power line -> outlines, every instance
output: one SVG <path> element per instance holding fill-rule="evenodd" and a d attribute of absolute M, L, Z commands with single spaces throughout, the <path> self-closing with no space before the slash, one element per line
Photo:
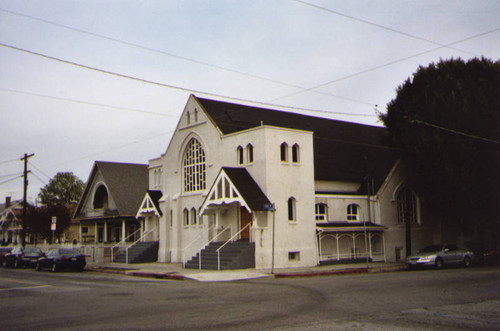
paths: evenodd
<path fill-rule="evenodd" d="M 306 92 L 314 90 L 328 85 L 342 81 L 359 76 L 366 73 L 370 72 L 408 60 L 447 47 L 445 46 L 441 46 L 439 47 L 433 48 L 426 51 L 402 58 L 380 65 L 364 70 L 330 81 L 312 87 L 308 89 L 306 89 L 289 94 L 274 99 L 271 101 L 275 101 L 293 96 Z M 461 43 L 493 33 L 500 30 L 500 28 L 495 28 L 495 29 L 480 33 L 449 44 L 447 46 L 453 45 Z"/>
<path fill-rule="evenodd" d="M 0 42 L 0 46 L 23 52 L 59 62 L 94 71 L 122 78 L 124 78 L 140 82 L 173 89 L 180 90 L 186 92 L 205 95 L 220 98 L 234 100 L 241 102 L 251 103 L 275 107 L 280 107 L 288 109 L 305 111 L 347 115 L 358 116 L 374 116 L 376 115 L 357 114 L 345 113 L 311 109 L 288 106 L 255 101 L 242 98 L 232 97 L 222 95 L 188 88 L 180 87 L 174 85 L 157 82 L 140 78 L 111 71 L 89 66 L 66 60 L 55 57 L 32 51 Z"/>
<path fill-rule="evenodd" d="M 9 89 L 0 87 L 0 90 L 8 92 L 24 94 L 38 97 L 47 98 L 63 101 L 71 102 L 75 103 L 95 106 L 99 107 L 110 108 L 132 112 L 142 113 L 146 114 L 162 116 L 173 117 L 177 118 L 177 115 L 173 115 L 137 109 L 132 108 L 115 106 L 106 104 L 94 103 L 81 100 L 72 99 L 53 96 L 24 91 Z"/>
<path fill-rule="evenodd" d="M 32 162 L 31 161 L 31 166 L 34 168 L 41 174 L 50 180 L 51 178 L 51 177 L 47 175 L 41 170 Z"/>
<path fill-rule="evenodd" d="M 12 173 L 14 174 L 1 175 L 0 178 L 9 177 L 19 175 L 23 173 Z"/>
<path fill-rule="evenodd" d="M 500 145 L 500 141 L 495 140 L 470 134 L 465 133 L 460 131 L 458 131 L 440 126 L 433 124 L 420 120 L 410 120 L 411 123 L 417 123 L 432 127 L 438 129 L 467 137 L 484 141 Z"/>
<path fill-rule="evenodd" d="M 477 56 L 479 55 L 465 50 L 454 48 L 449 45 L 445 45 L 434 41 L 429 39 L 414 35 L 392 28 L 352 16 L 321 6 L 309 3 L 305 1 L 299 0 L 293 0 L 293 1 L 312 7 L 346 18 L 372 26 L 388 31 L 414 39 L 437 45 L 455 50 L 462 52 L 467 53 L 471 55 Z"/>
<path fill-rule="evenodd" d="M 24 175 L 20 175 L 18 176 L 17 176 L 8 180 L 1 182 L 0 181 L 0 185 L 4 184 L 17 179 L 20 178 L 24 177 Z"/>
<path fill-rule="evenodd" d="M 115 42 L 121 44 L 160 54 L 198 64 L 233 73 L 269 82 L 297 89 L 305 89 L 307 88 L 296 85 L 264 77 L 233 69 L 186 57 L 171 53 L 137 44 L 103 35 L 77 28 L 28 15 L 0 8 L 1 11 L 38 21 L 48 24 L 96 37 Z M 315 93 L 321 94 L 357 103 L 373 106 L 373 103 L 369 103 L 355 99 L 336 95 L 327 92 L 317 91 L 312 91 Z"/>
<path fill-rule="evenodd" d="M 1 161 L 0 160 L 0 164 L 4 164 L 16 161 L 18 161 L 17 157 L 16 159 Z"/>

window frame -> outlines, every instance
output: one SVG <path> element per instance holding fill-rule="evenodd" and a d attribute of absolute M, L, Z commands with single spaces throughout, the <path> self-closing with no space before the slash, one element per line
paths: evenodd
<path fill-rule="evenodd" d="M 254 161 L 254 156 L 253 145 L 249 143 L 246 147 L 247 161 L 248 164 L 252 164 Z"/>
<path fill-rule="evenodd" d="M 289 222 L 295 222 L 297 221 L 296 208 L 296 200 L 294 197 L 290 197 L 287 201 L 287 218 Z"/>
<path fill-rule="evenodd" d="M 300 147 L 297 143 L 292 146 L 292 163 L 296 164 L 300 163 Z"/>
<path fill-rule="evenodd" d="M 347 206 L 347 221 L 350 222 L 355 222 L 359 221 L 360 207 L 359 205 L 355 203 L 352 203 Z M 355 208 L 354 209 L 354 210 L 351 209 Z"/>
<path fill-rule="evenodd" d="M 283 142 L 280 146 L 280 159 L 282 163 L 286 163 L 289 161 L 288 150 L 288 144 L 285 142 Z"/>
<path fill-rule="evenodd" d="M 315 218 L 316 222 L 327 221 L 328 211 L 328 205 L 325 203 L 316 203 L 315 206 Z M 317 209 L 320 209 L 317 207 L 323 207 L 323 213 L 319 213 L 322 212 Z"/>
<path fill-rule="evenodd" d="M 410 188 L 404 185 L 397 189 L 396 193 L 397 215 L 397 220 L 398 224 L 406 224 L 406 216 L 410 219 L 411 224 L 419 224 L 419 212 L 418 197 Z M 406 210 L 409 202 L 410 206 L 409 215 L 405 215 L 407 211 Z"/>
<path fill-rule="evenodd" d="M 185 148 L 182 161 L 183 177 L 182 175 L 183 183 L 183 193 L 194 193 L 204 191 L 206 188 L 206 168 L 207 170 L 206 154 L 201 143 L 195 138 L 191 138 Z"/>

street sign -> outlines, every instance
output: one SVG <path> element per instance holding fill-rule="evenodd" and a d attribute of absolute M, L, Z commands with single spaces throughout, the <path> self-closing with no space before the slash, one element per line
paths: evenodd
<path fill-rule="evenodd" d="M 52 218 L 52 224 L 56 224 L 57 222 L 57 218 L 58 217 L 54 216 Z"/>
<path fill-rule="evenodd" d="M 55 231 L 56 229 L 56 223 L 52 223 L 51 226 L 51 231 Z"/>

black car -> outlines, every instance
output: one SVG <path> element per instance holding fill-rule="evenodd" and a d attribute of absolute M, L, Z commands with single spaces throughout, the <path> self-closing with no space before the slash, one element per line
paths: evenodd
<path fill-rule="evenodd" d="M 5 255 L 2 262 L 2 266 L 7 267 L 12 267 L 16 268 L 25 267 L 31 267 L 35 266 L 38 260 L 43 254 L 42 249 L 35 247 L 16 247 L 9 253 Z"/>
<path fill-rule="evenodd" d="M 77 251 L 73 249 L 65 248 L 59 248 L 51 250 L 44 256 L 38 259 L 38 261 L 36 264 L 36 270 L 40 271 L 43 269 L 49 269 L 54 272 L 65 269 L 73 269 L 79 271 L 83 271 L 86 264 L 85 256 L 81 254 Z"/>

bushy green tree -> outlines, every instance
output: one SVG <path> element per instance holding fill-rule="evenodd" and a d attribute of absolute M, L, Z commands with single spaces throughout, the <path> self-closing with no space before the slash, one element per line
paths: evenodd
<path fill-rule="evenodd" d="M 39 196 L 41 204 L 48 206 L 60 204 L 68 204 L 78 202 L 82 194 L 85 184 L 76 176 L 71 172 L 59 172 L 50 180 L 48 184 L 40 190 Z"/>
<path fill-rule="evenodd" d="M 434 215 L 438 215 L 447 224 L 461 224 L 463 232 L 469 235 L 474 234 L 483 241 L 498 242 L 498 224 L 500 217 L 500 62 L 476 58 L 466 62 L 460 59 L 441 60 L 439 63 L 420 68 L 397 89 L 397 96 L 387 105 L 387 114 L 380 116 L 390 135 L 390 145 L 395 148 L 407 173 L 407 183 L 419 196 Z"/>
<path fill-rule="evenodd" d="M 69 226 L 72 215 L 71 214 L 72 209 L 66 205 L 60 204 L 53 205 L 36 207 L 29 205 L 27 208 L 27 218 L 24 226 L 28 233 L 35 234 L 43 239 L 47 239 L 50 243 L 52 239 L 52 232 L 51 228 L 52 220 L 54 216 L 57 218 L 56 229 L 54 232 L 54 237 L 59 238 L 66 228 Z"/>

